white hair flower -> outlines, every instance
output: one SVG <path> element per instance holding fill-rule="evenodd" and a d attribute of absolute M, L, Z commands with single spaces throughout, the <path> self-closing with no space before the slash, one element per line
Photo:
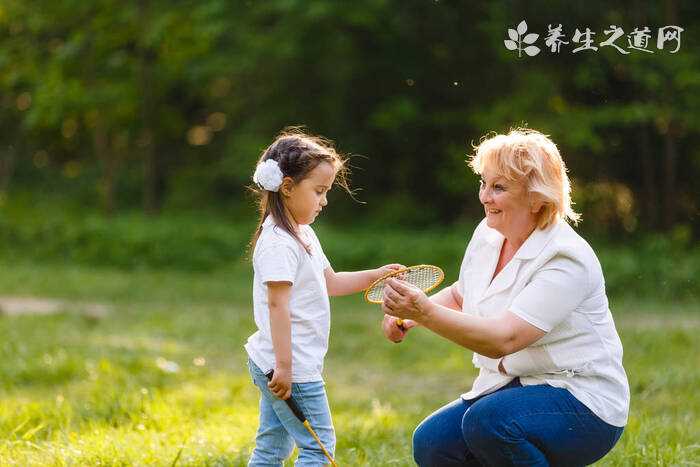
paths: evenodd
<path fill-rule="evenodd" d="M 283 174 L 279 166 L 278 162 L 272 159 L 267 159 L 257 165 L 256 169 L 253 176 L 253 181 L 266 191 L 277 192 L 282 184 Z"/>

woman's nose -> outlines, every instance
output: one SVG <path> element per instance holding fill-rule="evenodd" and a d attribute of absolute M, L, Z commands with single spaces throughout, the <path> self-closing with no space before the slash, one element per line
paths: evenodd
<path fill-rule="evenodd" d="M 482 204 L 487 204 L 490 200 L 490 193 L 488 189 L 484 188 L 482 188 L 479 193 L 479 199 Z"/>

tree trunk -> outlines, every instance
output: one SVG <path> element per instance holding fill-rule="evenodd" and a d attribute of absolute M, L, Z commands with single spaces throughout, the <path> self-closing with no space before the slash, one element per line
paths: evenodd
<path fill-rule="evenodd" d="M 101 201 L 101 206 L 104 214 L 111 215 L 115 212 L 116 207 L 115 196 L 115 185 L 118 172 L 121 162 L 118 155 L 110 146 L 108 133 L 102 120 L 98 118 L 93 135 L 94 150 L 102 167 L 102 171 L 99 190 Z"/>
<path fill-rule="evenodd" d="M 160 212 L 164 200 L 166 185 L 166 168 L 164 158 L 159 154 L 155 129 L 154 66 L 157 58 L 156 51 L 147 44 L 142 44 L 138 47 L 139 79 L 139 87 L 142 93 L 140 114 L 142 122 L 141 143 L 144 175 L 143 198 L 143 207 L 146 214 L 154 215 Z M 147 35 L 150 5 L 148 0 L 141 0 L 139 4 L 140 16 L 142 22 L 141 31 L 142 36 Z"/>
<path fill-rule="evenodd" d="M 14 146 L 10 146 L 5 150 L 3 151 L 0 160 L 0 193 L 5 194 L 7 193 L 14 170 L 16 155 L 16 150 Z"/>
<path fill-rule="evenodd" d="M 654 160 L 651 149 L 651 144 L 648 125 L 642 125 L 639 130 L 640 153 L 642 165 L 643 194 L 644 204 L 644 211 L 642 215 L 648 228 L 653 229 L 658 228 L 658 195 L 656 175 L 657 171 L 655 167 Z"/>
<path fill-rule="evenodd" d="M 167 186 L 166 173 L 166 165 L 164 160 L 157 149 L 157 147 L 152 143 L 144 147 L 144 195 L 143 200 L 145 213 L 152 215 L 157 215 L 162 208 Z"/>
<path fill-rule="evenodd" d="M 675 221 L 676 217 L 678 199 L 676 185 L 677 181 L 676 170 L 678 155 L 677 142 L 677 138 L 680 132 L 676 122 L 674 112 L 669 115 L 668 125 L 664 138 L 664 227 L 667 229 L 671 228 Z M 677 24 L 677 5 L 675 0 L 666 0 L 664 3 L 667 24 Z M 673 102 L 673 87 L 669 77 L 667 79 L 665 94 L 666 98 L 672 100 L 666 104 L 670 109 L 674 109 Z"/>
<path fill-rule="evenodd" d="M 678 155 L 676 138 L 674 133 L 673 126 L 670 124 L 664 137 L 664 227 L 668 229 L 673 226 L 676 218 L 676 209 L 678 201 L 676 186 L 676 163 Z"/>

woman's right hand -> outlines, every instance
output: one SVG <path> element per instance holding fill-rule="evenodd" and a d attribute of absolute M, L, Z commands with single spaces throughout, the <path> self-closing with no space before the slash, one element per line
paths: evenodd
<path fill-rule="evenodd" d="M 400 326 L 398 322 L 400 320 L 395 317 L 385 314 L 382 325 L 383 332 L 387 339 L 395 343 L 401 342 L 407 334 L 408 330 L 417 325 L 417 323 L 408 319 L 403 320 Z"/>
<path fill-rule="evenodd" d="M 283 367 L 275 367 L 272 378 L 268 384 L 268 387 L 275 396 L 281 399 L 285 400 L 291 397 L 291 384 L 292 386 L 291 377 L 291 370 Z"/>

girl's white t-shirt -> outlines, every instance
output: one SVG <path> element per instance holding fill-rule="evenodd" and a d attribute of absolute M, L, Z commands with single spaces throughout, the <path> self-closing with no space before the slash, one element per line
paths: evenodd
<path fill-rule="evenodd" d="M 264 222 L 253 253 L 254 278 L 253 283 L 253 310 L 257 331 L 248 338 L 245 348 L 252 361 L 265 373 L 275 368 L 275 358 L 270 329 L 267 282 L 285 281 L 292 283 L 291 297 L 288 305 L 291 321 L 292 373 L 292 382 L 298 383 L 322 381 L 323 361 L 328 348 L 330 325 L 330 306 L 324 272 L 330 265 L 312 228 L 307 225 L 300 225 L 300 238 L 310 246 L 310 255 L 300 243 L 282 228 L 276 225 L 272 216 L 268 216 Z"/>

